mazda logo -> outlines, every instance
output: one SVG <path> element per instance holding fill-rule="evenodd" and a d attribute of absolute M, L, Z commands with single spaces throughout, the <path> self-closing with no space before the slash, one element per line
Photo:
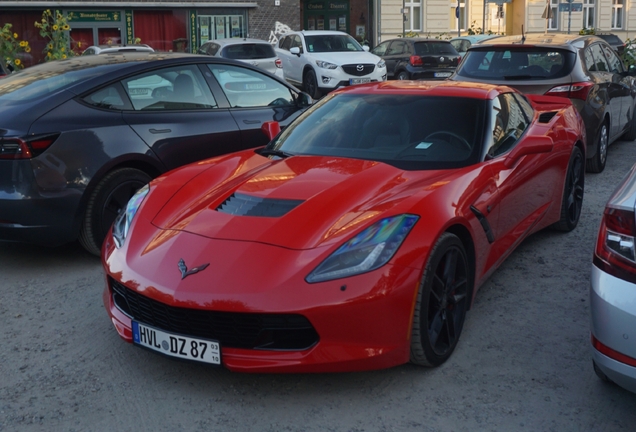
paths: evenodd
<path fill-rule="evenodd" d="M 362 72 L 364 69 L 364 65 L 359 64 L 359 65 L 356 66 L 356 70 L 359 72 Z"/>

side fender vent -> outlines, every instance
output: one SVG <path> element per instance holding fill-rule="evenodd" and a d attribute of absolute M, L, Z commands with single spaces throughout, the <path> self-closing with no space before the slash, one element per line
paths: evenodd
<path fill-rule="evenodd" d="M 553 112 L 545 112 L 540 114 L 538 118 L 538 122 L 541 123 L 549 123 L 552 119 L 557 113 L 556 111 L 551 111 Z"/>
<path fill-rule="evenodd" d="M 260 198 L 238 193 L 234 193 L 229 197 L 220 205 L 216 209 L 217 211 L 229 214 L 241 216 L 270 217 L 281 217 L 303 202 L 302 200 L 290 200 L 278 199 Z"/>

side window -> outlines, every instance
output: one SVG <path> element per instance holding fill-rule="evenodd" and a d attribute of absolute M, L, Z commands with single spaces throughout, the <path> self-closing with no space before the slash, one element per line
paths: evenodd
<path fill-rule="evenodd" d="M 499 96 L 493 100 L 491 107 L 491 123 L 492 139 L 487 154 L 488 157 L 493 158 L 506 153 L 514 147 L 529 125 L 523 110 L 512 93 L 507 93 Z"/>
<path fill-rule="evenodd" d="M 459 52 L 464 52 L 462 51 L 463 41 L 461 40 L 454 40 L 450 41 L 451 45 Z"/>
<path fill-rule="evenodd" d="M 83 101 L 91 105 L 96 107 L 117 110 L 132 110 L 132 106 L 128 98 L 124 93 L 119 83 L 117 83 L 98 90 L 83 98 Z"/>
<path fill-rule="evenodd" d="M 288 51 L 290 48 L 291 43 L 292 41 L 292 37 L 290 36 L 286 36 L 288 37 L 285 37 L 280 41 L 279 46 L 280 48 Z"/>
<path fill-rule="evenodd" d="M 219 83 L 232 108 L 268 107 L 291 105 L 294 103 L 294 98 L 292 93 L 289 88 L 275 80 L 259 72 L 231 65 L 209 64 L 207 65 Z"/>
<path fill-rule="evenodd" d="M 389 50 L 389 54 L 391 55 L 395 55 L 405 53 L 403 52 L 407 51 L 405 45 L 407 44 L 403 41 L 396 40 L 398 41 L 393 41 Z"/>
<path fill-rule="evenodd" d="M 589 47 L 585 49 L 584 54 L 584 59 L 585 65 L 588 71 L 592 72 L 597 71 L 595 62 L 590 47 Z"/>
<path fill-rule="evenodd" d="M 608 60 L 609 68 L 608 70 L 613 73 L 618 74 L 623 72 L 623 66 L 621 60 L 610 46 L 601 43 L 602 52 L 603 51 L 607 60 Z"/>
<path fill-rule="evenodd" d="M 390 41 L 388 41 L 382 43 L 376 47 L 371 51 L 374 54 L 378 56 L 384 56 L 390 43 Z"/>
<path fill-rule="evenodd" d="M 214 43 L 209 43 L 207 49 L 207 54 L 211 56 L 215 56 L 217 53 L 220 47 L 219 45 Z"/>
<path fill-rule="evenodd" d="M 196 65 L 185 65 L 176 67 L 166 68 L 139 75 L 122 81 L 123 86 L 131 100 L 135 110 L 183 110 L 216 108 L 217 105 L 203 76 Z"/>
<path fill-rule="evenodd" d="M 300 36 L 296 35 L 294 35 L 291 44 L 291 48 L 296 47 L 300 48 L 300 52 L 302 53 L 303 52 L 303 48 L 302 43 Z"/>
<path fill-rule="evenodd" d="M 604 72 L 608 72 L 610 69 L 608 64 L 602 52 L 601 48 L 599 44 L 593 44 L 590 48 L 594 61 L 594 69 L 588 69 L 591 71 Z"/>
<path fill-rule="evenodd" d="M 513 93 L 511 94 L 519 105 L 525 117 L 526 123 L 527 123 L 526 127 L 531 123 L 534 116 L 534 110 L 532 106 L 525 96 L 521 94 Z"/>

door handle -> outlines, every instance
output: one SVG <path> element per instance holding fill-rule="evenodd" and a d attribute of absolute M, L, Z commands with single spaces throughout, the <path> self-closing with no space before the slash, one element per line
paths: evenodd
<path fill-rule="evenodd" d="M 262 122 L 259 120 L 244 120 L 242 121 L 246 124 L 258 124 Z"/>
<path fill-rule="evenodd" d="M 149 129 L 149 131 L 154 134 L 170 133 L 171 131 L 171 129 L 156 129 L 153 128 Z"/>

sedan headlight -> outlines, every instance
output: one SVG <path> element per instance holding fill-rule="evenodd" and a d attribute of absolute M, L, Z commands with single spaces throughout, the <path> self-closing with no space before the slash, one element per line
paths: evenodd
<path fill-rule="evenodd" d="M 386 64 L 384 60 L 382 59 L 377 63 L 377 67 L 380 68 L 385 68 L 386 66 Z"/>
<path fill-rule="evenodd" d="M 306 277 L 307 283 L 313 283 L 352 276 L 376 269 L 387 263 L 393 256 L 419 218 L 415 215 L 404 214 L 387 218 L 379 221 L 357 235 L 339 248 Z"/>
<path fill-rule="evenodd" d="M 318 60 L 316 60 L 316 63 L 319 67 L 327 69 L 335 69 L 339 66 L 338 65 L 324 61 Z"/>
<path fill-rule="evenodd" d="M 150 190 L 149 186 L 145 185 L 133 195 L 127 204 L 125 210 L 119 213 L 114 222 L 112 231 L 115 244 L 117 248 L 120 248 L 123 244 L 126 238 L 132 221 L 138 209 Z"/>

